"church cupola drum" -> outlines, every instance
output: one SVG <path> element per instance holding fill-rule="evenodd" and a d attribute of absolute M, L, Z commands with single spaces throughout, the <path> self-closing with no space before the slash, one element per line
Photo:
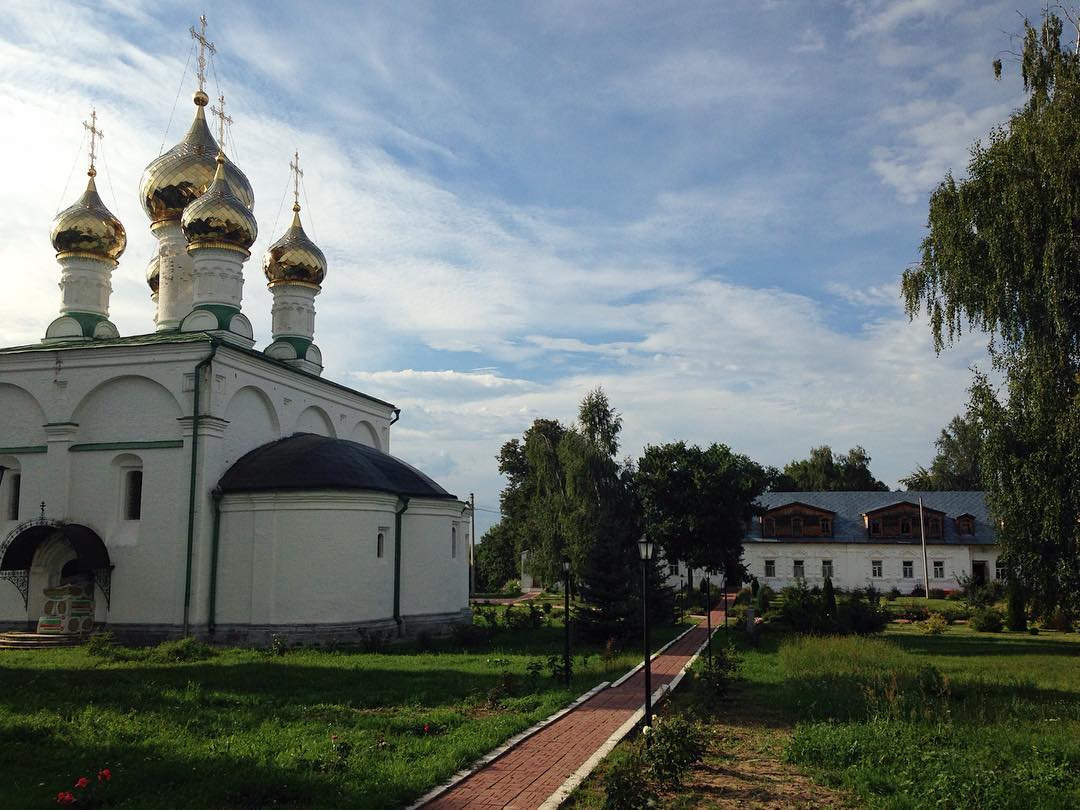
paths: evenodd
<path fill-rule="evenodd" d="M 54 220 L 51 232 L 51 241 L 62 271 L 60 285 L 62 293 L 61 315 L 47 329 L 46 340 L 111 337 L 117 336 L 117 329 L 108 319 L 111 290 L 111 275 L 127 245 L 126 233 L 122 224 L 106 207 L 98 194 L 95 183 L 96 169 L 95 165 L 97 141 L 104 135 L 97 127 L 96 111 L 92 111 L 90 123 L 83 123 L 90 135 L 88 179 L 85 192 L 74 204 L 60 212 Z"/>
<path fill-rule="evenodd" d="M 150 163 L 145 170 L 140 185 L 140 201 L 151 222 L 151 229 L 159 243 L 160 267 L 157 322 L 158 331 L 176 329 L 193 307 L 193 262 L 186 250 L 186 243 L 180 222 L 185 208 L 203 194 L 211 185 L 217 172 L 216 157 L 220 150 L 208 127 L 205 111 L 210 99 L 204 91 L 206 54 L 215 52 L 214 45 L 205 38 L 206 19 L 201 17 L 201 30 L 191 29 L 191 34 L 198 44 L 198 88 L 193 98 L 196 109 L 195 117 L 188 131 L 180 142 Z M 254 195 L 248 178 L 226 158 L 223 171 L 231 192 L 251 211 L 254 206 Z"/>
<path fill-rule="evenodd" d="M 299 182 L 303 174 L 299 167 L 298 151 L 290 165 L 294 179 L 294 195 L 293 218 L 290 226 L 283 236 L 271 245 L 264 256 L 263 269 L 273 298 L 272 313 L 272 342 L 265 353 L 303 370 L 318 374 L 323 370 L 321 352 L 313 342 L 315 314 L 314 300 L 321 290 L 327 267 L 325 256 L 320 248 L 306 235 L 300 219 Z"/>

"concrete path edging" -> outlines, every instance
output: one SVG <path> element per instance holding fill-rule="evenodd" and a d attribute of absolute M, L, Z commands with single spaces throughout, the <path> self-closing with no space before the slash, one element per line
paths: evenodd
<path fill-rule="evenodd" d="M 644 706 L 634 712 L 628 720 L 614 732 L 580 768 L 576 771 L 540 806 L 539 810 L 556 810 L 616 746 L 640 722 L 644 715 Z M 658 704 L 666 695 L 675 689 L 709 643 L 708 636 L 671 682 L 662 685 L 655 690 L 651 698 L 652 706 Z M 712 632 L 714 636 L 719 628 L 714 626 Z M 632 673 L 643 667 L 643 662 Z M 613 688 L 618 684 L 611 684 Z"/>
<path fill-rule="evenodd" d="M 612 684 L 605 681 L 594 687 L 560 710 L 507 740 L 504 744 L 492 750 L 476 761 L 471 766 L 456 773 L 447 781 L 425 794 L 408 807 L 407 810 L 416 810 L 436 798 L 479 770 L 506 754 L 530 737 L 562 717 Z"/>
<path fill-rule="evenodd" d="M 687 634 L 700 627 L 700 625 L 696 624 L 691 626 L 660 648 L 650 656 L 650 660 L 654 660 L 670 647 L 683 638 Z M 629 679 L 638 672 L 644 668 L 644 661 L 637 665 L 611 684 L 611 688 L 616 688 Z"/>

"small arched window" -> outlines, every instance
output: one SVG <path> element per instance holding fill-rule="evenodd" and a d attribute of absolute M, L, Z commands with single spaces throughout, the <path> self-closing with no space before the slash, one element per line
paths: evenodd
<path fill-rule="evenodd" d="M 21 482 L 21 473 L 17 471 L 9 471 L 10 481 L 8 489 L 7 518 L 10 520 L 18 520 L 20 512 Z"/>
<path fill-rule="evenodd" d="M 14 521 L 19 519 L 20 511 L 21 485 L 21 471 L 17 459 L 10 457 L 0 458 L 0 464 L 3 468 L 0 480 L 0 520 L 9 520 Z"/>
<path fill-rule="evenodd" d="M 383 558 L 385 551 L 385 531 L 380 530 L 377 535 L 377 539 L 376 548 L 377 558 Z"/>
<path fill-rule="evenodd" d="M 451 557 L 456 559 L 457 553 L 457 525 L 451 527 Z"/>
<path fill-rule="evenodd" d="M 144 480 L 142 459 L 132 454 L 123 454 L 113 459 L 113 464 L 117 468 L 118 484 L 119 518 L 124 521 L 141 521 Z"/>

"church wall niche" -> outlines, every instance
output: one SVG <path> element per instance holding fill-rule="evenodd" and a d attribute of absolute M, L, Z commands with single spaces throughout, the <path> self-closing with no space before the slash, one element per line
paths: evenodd
<path fill-rule="evenodd" d="M 177 420 L 182 416 L 182 409 L 171 392 L 150 378 L 139 376 L 121 376 L 103 382 L 84 396 L 75 410 L 71 420 L 79 425 L 75 441 L 81 443 L 172 440 L 181 438 L 181 426 Z"/>
<path fill-rule="evenodd" d="M 225 419 L 229 422 L 224 439 L 224 455 L 220 469 L 225 470 L 246 453 L 258 447 L 281 438 L 280 421 L 272 401 L 262 390 L 252 386 L 246 386 L 239 389 L 231 398 L 225 410 Z"/>
<path fill-rule="evenodd" d="M 402 557 L 402 612 L 404 617 L 440 614 L 459 611 L 468 604 L 468 549 L 467 536 L 462 528 L 468 523 L 462 516 L 462 505 L 455 501 L 428 501 L 413 499 L 403 518 L 404 549 Z M 456 556 L 452 556 L 452 529 L 457 522 L 457 541 Z M 432 587 L 433 583 L 439 583 L 439 587 Z"/>
<path fill-rule="evenodd" d="M 43 426 L 48 420 L 44 411 L 34 396 L 21 387 L 8 383 L 0 383 L 0 447 L 16 447 L 46 445 L 46 436 Z"/>
<path fill-rule="evenodd" d="M 375 428 L 369 421 L 363 420 L 354 426 L 349 437 L 353 441 L 382 451 L 382 444 Z"/>
<path fill-rule="evenodd" d="M 333 438 L 337 437 L 332 421 L 324 409 L 313 405 L 306 408 L 299 416 L 294 433 L 310 433 Z"/>

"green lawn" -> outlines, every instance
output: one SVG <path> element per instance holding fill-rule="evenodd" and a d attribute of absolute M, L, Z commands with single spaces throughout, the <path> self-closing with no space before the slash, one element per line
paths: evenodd
<path fill-rule="evenodd" d="M 548 715 L 602 680 L 612 680 L 641 659 L 628 652 L 603 663 L 596 647 L 576 646 L 573 688 L 566 690 L 546 672 L 547 655 L 562 651 L 562 630 L 558 626 L 498 633 L 489 646 L 467 652 L 441 641 L 432 652 L 405 648 L 376 653 L 295 650 L 281 657 L 253 650 L 222 649 L 206 660 L 162 664 L 150 659 L 111 662 L 90 656 L 83 648 L 0 653 L 0 807 L 7 809 L 54 806 L 56 793 L 107 766 L 112 772 L 107 806 L 132 808 L 401 807 L 514 734 Z M 653 637 L 658 647 L 684 628 L 658 628 Z M 530 678 L 527 667 L 535 661 L 545 668 L 540 676 Z M 509 678 L 510 694 L 497 694 Z M 580 652 L 591 653 L 583 667 Z"/>

